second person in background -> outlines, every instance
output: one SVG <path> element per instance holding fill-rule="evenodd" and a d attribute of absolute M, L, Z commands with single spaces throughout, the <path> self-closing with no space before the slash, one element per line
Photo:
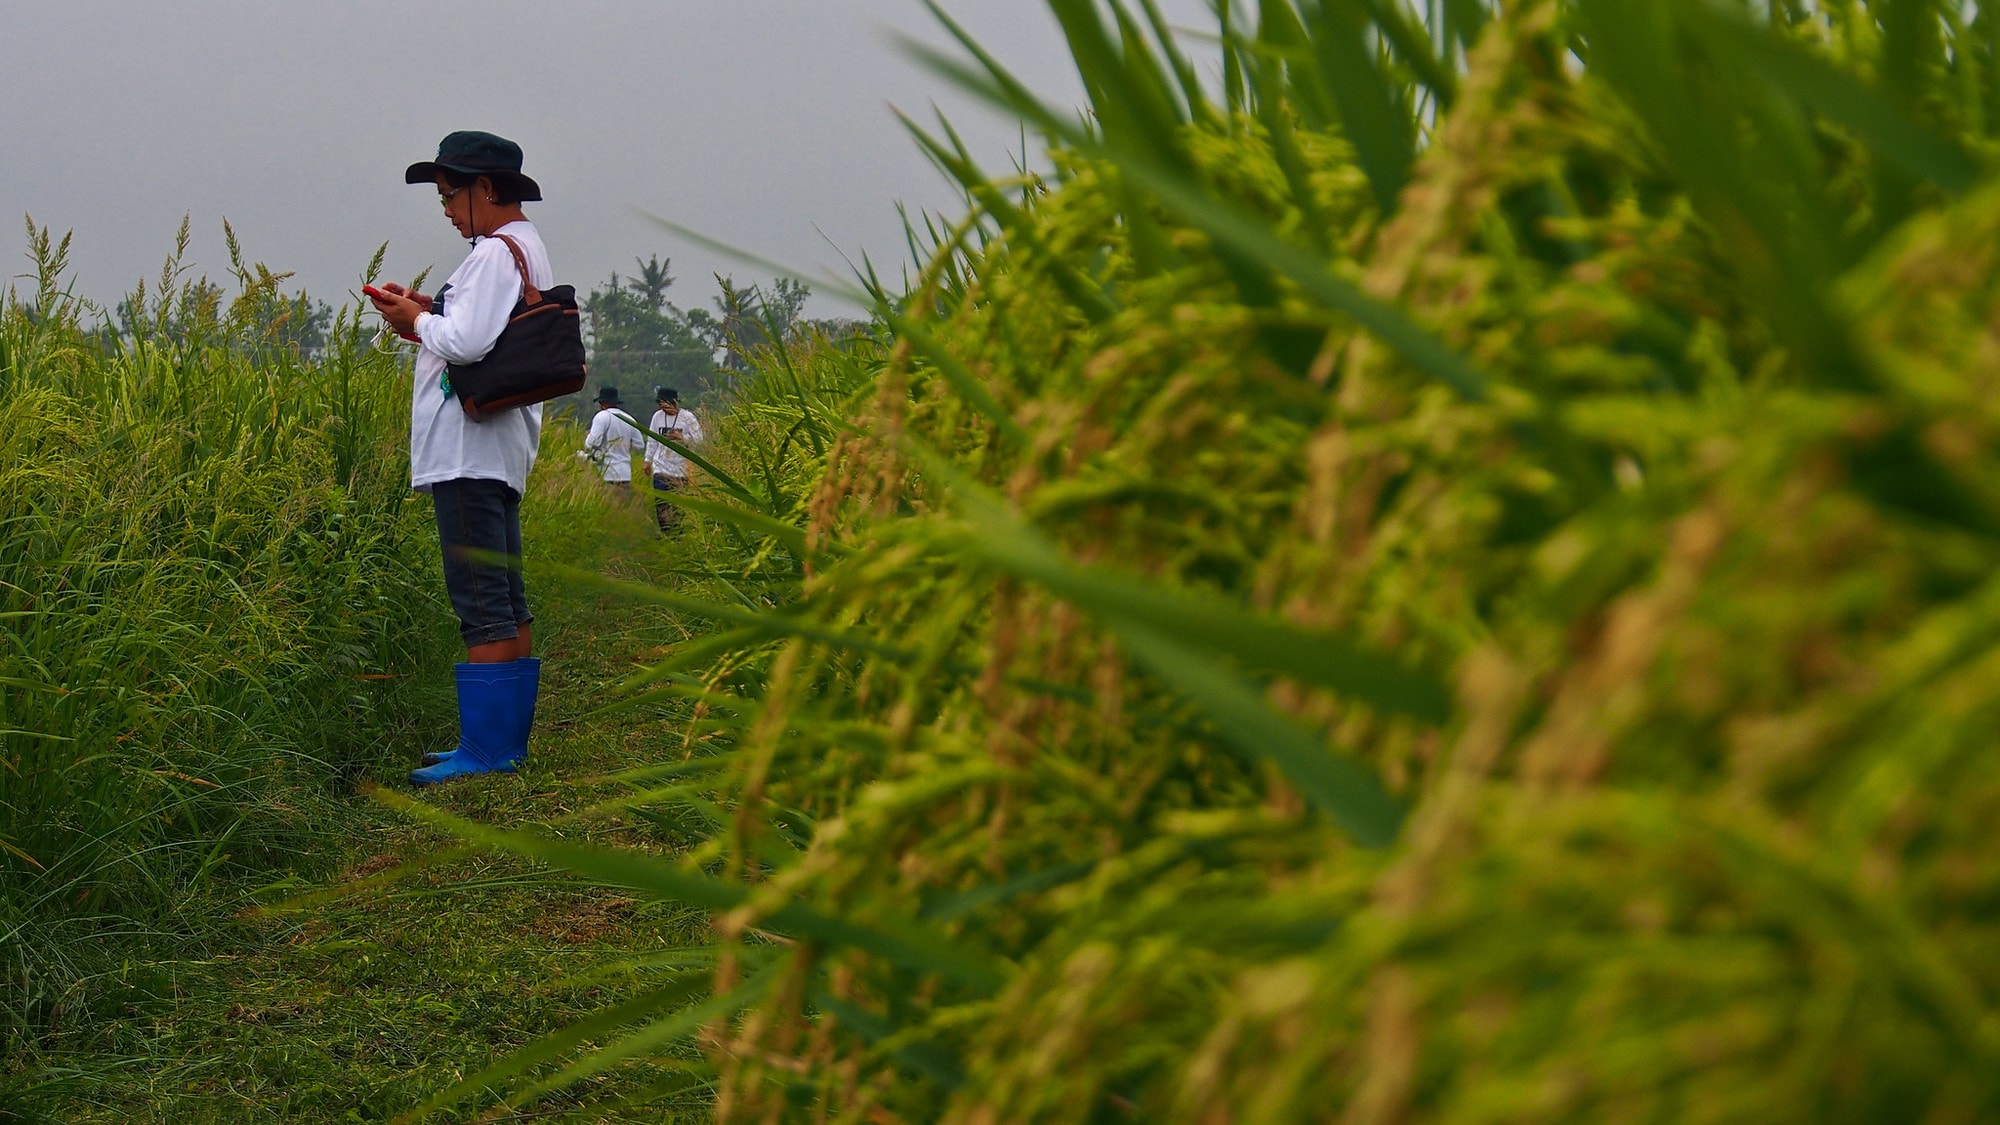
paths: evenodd
<path fill-rule="evenodd" d="M 681 492 L 689 486 L 688 462 L 684 456 L 659 440 L 659 434 L 687 447 L 699 444 L 704 440 L 701 425 L 693 411 L 679 406 L 677 389 L 663 386 L 656 388 L 655 395 L 658 408 L 650 420 L 649 435 L 646 442 L 644 471 L 650 476 L 655 493 Z M 672 502 L 655 497 L 655 519 L 662 533 L 670 532 L 678 523 L 681 512 Z"/>
<path fill-rule="evenodd" d="M 620 391 L 614 386 L 601 386 L 596 402 L 598 410 L 592 421 L 581 457 L 587 457 L 598 466 L 603 480 L 614 487 L 630 491 L 632 476 L 631 459 L 647 441 L 631 417 L 620 408 Z"/>

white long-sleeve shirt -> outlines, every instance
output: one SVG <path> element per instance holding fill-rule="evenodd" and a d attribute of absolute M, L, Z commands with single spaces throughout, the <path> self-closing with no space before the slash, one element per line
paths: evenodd
<path fill-rule="evenodd" d="M 492 349 L 521 295 L 520 275 L 506 243 L 491 236 L 480 239 L 449 279 L 442 293 L 442 311 L 422 313 L 416 320 L 416 333 L 423 341 L 416 360 L 410 445 L 412 487 L 426 492 L 438 481 L 461 479 L 500 480 L 522 494 L 538 451 L 544 411 L 540 404 L 507 410 L 481 423 L 469 420 L 456 396 L 447 398 L 439 385 L 447 363 L 464 364 L 479 361 Z M 500 228 L 521 246 L 532 280 L 539 289 L 555 284 L 544 244 L 531 222 L 517 221 Z"/>
<path fill-rule="evenodd" d="M 664 410 L 656 411 L 650 420 L 649 429 L 651 433 L 670 433 L 677 428 L 680 432 L 679 443 L 689 446 L 697 445 L 703 441 L 703 432 L 698 419 L 690 409 L 683 407 L 670 418 Z M 648 436 L 645 447 L 645 458 L 654 474 L 685 478 L 689 475 L 685 457 L 657 440 Z"/>
<path fill-rule="evenodd" d="M 630 417 L 616 407 L 599 411 L 594 417 L 585 442 L 585 451 L 598 466 L 605 482 L 629 482 L 632 478 L 631 456 L 645 443 L 645 436 Z"/>

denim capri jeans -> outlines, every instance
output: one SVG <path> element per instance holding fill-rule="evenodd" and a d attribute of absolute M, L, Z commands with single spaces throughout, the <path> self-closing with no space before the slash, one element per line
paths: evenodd
<path fill-rule="evenodd" d="M 457 479 L 434 483 L 431 488 L 443 559 L 446 587 L 467 648 L 518 638 L 521 626 L 531 623 L 519 564 L 522 552 L 519 494 L 504 482 L 480 479 Z M 468 552 L 484 552 L 513 559 L 513 567 L 468 558 Z"/>

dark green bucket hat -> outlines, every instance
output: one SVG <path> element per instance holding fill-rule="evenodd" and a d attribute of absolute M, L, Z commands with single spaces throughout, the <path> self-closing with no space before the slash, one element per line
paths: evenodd
<path fill-rule="evenodd" d="M 531 178 L 521 173 L 523 154 L 519 144 L 493 134 L 481 131 L 457 131 L 446 136 L 440 143 L 436 160 L 412 164 L 406 170 L 406 184 L 433 183 L 441 171 L 490 176 L 497 183 L 506 182 L 512 185 L 510 193 L 524 202 L 543 199 L 538 184 Z"/>

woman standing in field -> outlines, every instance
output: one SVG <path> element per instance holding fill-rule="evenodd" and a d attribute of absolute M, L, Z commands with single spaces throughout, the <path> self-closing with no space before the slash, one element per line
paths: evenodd
<path fill-rule="evenodd" d="M 435 160 L 409 165 L 405 183 L 435 185 L 446 216 L 474 248 L 433 298 L 391 283 L 368 291 L 376 309 L 394 330 L 419 342 L 412 399 L 411 484 L 434 498 L 446 585 L 467 649 L 467 661 L 456 666 L 461 738 L 455 750 L 430 756 L 409 777 L 419 787 L 473 774 L 513 770 L 525 757 L 539 683 L 540 662 L 531 656 L 530 615 L 518 566 L 521 550 L 520 502 L 539 447 L 542 405 L 509 409 L 477 422 L 453 398 L 446 364 L 469 364 L 486 357 L 505 327 L 524 286 L 508 238 L 519 248 L 534 286 L 547 287 L 555 282 L 544 244 L 520 205 L 543 198 L 536 182 L 523 174 L 520 146 L 490 133 L 463 131 L 444 137 Z M 513 568 L 476 557 L 481 552 L 516 560 Z"/>

